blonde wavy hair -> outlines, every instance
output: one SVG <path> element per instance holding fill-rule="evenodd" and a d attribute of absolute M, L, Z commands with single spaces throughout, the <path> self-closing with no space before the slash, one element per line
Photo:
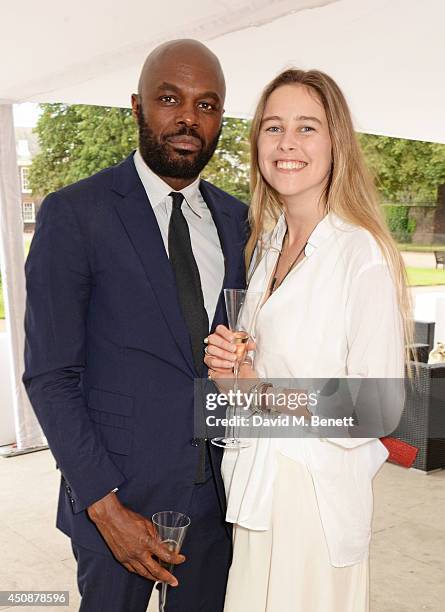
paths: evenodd
<path fill-rule="evenodd" d="M 305 71 L 297 69 L 288 69 L 281 73 L 268 84 L 261 95 L 253 120 L 250 134 L 251 154 L 251 202 L 249 210 L 249 218 L 251 234 L 246 247 L 246 266 L 250 266 L 253 254 L 257 243 L 261 251 L 261 238 L 272 222 L 276 222 L 282 211 L 282 204 L 278 194 L 265 180 L 260 172 L 257 146 L 262 119 L 269 96 L 278 88 L 285 85 L 295 85 L 307 87 L 322 104 L 327 118 L 332 146 L 332 166 L 324 194 L 326 212 L 331 210 L 346 221 L 366 229 L 373 235 L 386 259 L 395 283 L 400 311 L 403 323 L 406 351 L 405 355 L 407 364 L 410 359 L 409 345 L 413 343 L 412 305 L 407 285 L 406 271 L 402 258 L 385 222 L 374 181 L 367 167 L 354 130 L 349 109 L 343 93 L 331 77 L 318 70 Z"/>

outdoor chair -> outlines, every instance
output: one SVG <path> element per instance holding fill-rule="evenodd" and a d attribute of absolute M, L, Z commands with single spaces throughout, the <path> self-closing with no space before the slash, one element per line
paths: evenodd
<path fill-rule="evenodd" d="M 428 345 L 429 351 L 433 350 L 434 344 L 435 322 L 416 321 L 414 323 L 414 342 Z M 425 362 L 429 359 L 422 359 L 420 360 Z"/>
<path fill-rule="evenodd" d="M 440 264 L 441 266 L 442 264 L 442 269 L 445 269 L 445 252 L 441 251 L 434 251 L 435 260 L 436 264 L 436 270 Z"/>
<path fill-rule="evenodd" d="M 417 358 L 425 361 L 412 361 L 408 364 L 412 374 L 412 379 L 407 378 L 405 386 L 406 392 L 406 397 L 404 409 L 401 420 L 396 430 L 389 435 L 394 438 L 404 441 L 419 449 L 416 459 L 412 467 L 427 472 L 441 468 L 445 468 L 445 363 L 433 364 L 426 363 L 428 356 L 427 345 L 417 344 Z"/>

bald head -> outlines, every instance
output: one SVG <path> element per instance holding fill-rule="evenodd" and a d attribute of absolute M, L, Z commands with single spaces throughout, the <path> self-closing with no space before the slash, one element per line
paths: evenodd
<path fill-rule="evenodd" d="M 138 93 L 141 97 L 147 86 L 150 86 L 152 80 L 158 76 L 165 68 L 169 68 L 173 65 L 177 66 L 178 72 L 182 72 L 185 75 L 190 74 L 193 68 L 199 68 L 200 72 L 206 72 L 214 77 L 222 103 L 224 102 L 226 89 L 224 77 L 220 63 L 215 54 L 203 44 L 197 40 L 189 39 L 179 39 L 166 42 L 155 48 L 147 57 L 142 68 L 138 85 Z"/>
<path fill-rule="evenodd" d="M 146 59 L 139 79 L 138 94 L 132 96 L 133 113 L 139 124 L 139 149 L 147 165 L 177 191 L 195 179 L 208 162 L 216 148 L 222 125 L 225 94 L 225 82 L 219 60 L 207 47 L 198 41 L 185 39 L 167 42 L 154 49 Z"/>

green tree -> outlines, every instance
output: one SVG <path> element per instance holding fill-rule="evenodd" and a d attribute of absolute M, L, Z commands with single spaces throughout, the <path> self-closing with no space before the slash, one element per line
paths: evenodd
<path fill-rule="evenodd" d="M 122 161 L 137 145 L 137 128 L 129 109 L 124 109 L 81 105 L 45 104 L 36 128 L 41 152 L 33 159 L 30 175 L 31 187 L 35 193 L 45 194 L 93 174 L 102 169 Z M 243 200 L 248 202 L 248 135 L 249 123 L 245 120 L 226 118 L 223 124 L 223 129 L 217 151 L 202 175 L 221 188 Z"/>
<path fill-rule="evenodd" d="M 223 128 L 217 151 L 203 172 L 203 177 L 216 185 L 220 188 L 243 201 L 247 203 L 249 199 L 249 142 L 248 137 L 250 126 L 250 121 L 243 119 L 225 118 L 223 122 Z"/>
<path fill-rule="evenodd" d="M 368 163 L 375 174 L 378 187 L 385 201 L 397 203 L 416 203 L 437 201 L 437 187 L 445 182 L 445 145 L 440 144 L 364 134 L 359 134 L 358 137 Z"/>
<path fill-rule="evenodd" d="M 86 177 L 104 168 L 119 162 L 137 145 L 137 131 L 129 109 L 125 109 L 90 106 L 55 104 L 45 104 L 36 128 L 41 152 L 33 159 L 30 174 L 32 192 L 44 194 Z"/>
<path fill-rule="evenodd" d="M 34 159 L 31 168 L 30 181 L 34 193 L 44 194 L 86 177 L 125 158 L 137 145 L 137 129 L 129 109 L 59 104 L 45 104 L 36 129 L 41 151 Z M 437 196 L 437 187 L 445 182 L 445 145 L 364 134 L 358 136 L 368 162 L 376 175 L 378 186 L 384 200 L 396 203 L 409 203 L 435 201 Z M 203 172 L 203 177 L 242 200 L 248 202 L 249 149 L 248 138 L 250 121 L 225 117 L 219 146 L 213 158 Z"/>

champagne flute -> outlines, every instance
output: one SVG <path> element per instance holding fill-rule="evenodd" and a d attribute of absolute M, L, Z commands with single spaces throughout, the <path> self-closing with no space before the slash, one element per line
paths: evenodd
<path fill-rule="evenodd" d="M 229 328 L 233 333 L 235 337 L 234 341 L 236 350 L 236 360 L 234 364 L 233 371 L 237 382 L 239 372 L 239 368 L 244 359 L 247 343 L 249 339 L 249 333 L 242 328 L 244 322 L 240 322 L 242 309 L 246 299 L 247 294 L 247 290 L 243 289 L 224 289 L 224 292 Z"/>
<path fill-rule="evenodd" d="M 162 511 L 155 513 L 152 517 L 152 522 L 162 542 L 172 551 L 179 552 L 183 543 L 187 530 L 192 520 L 186 515 L 178 512 L 170 511 Z M 166 597 L 168 584 L 162 582 L 159 598 L 159 612 L 165 612 Z M 165 566 L 171 574 L 173 570 L 173 564 Z"/>
<path fill-rule="evenodd" d="M 248 447 L 249 443 L 245 440 L 239 439 L 235 434 L 236 421 L 238 417 L 237 411 L 238 405 L 238 385 L 239 369 L 245 358 L 247 345 L 251 333 L 244 328 L 252 328 L 254 324 L 262 293 L 252 292 L 245 289 L 224 289 L 224 294 L 229 328 L 233 333 L 235 338 L 236 358 L 233 369 L 234 378 L 233 389 L 233 410 L 231 415 L 229 415 L 229 425 L 228 436 L 215 438 L 210 441 L 215 445 L 227 449 L 236 449 Z"/>

